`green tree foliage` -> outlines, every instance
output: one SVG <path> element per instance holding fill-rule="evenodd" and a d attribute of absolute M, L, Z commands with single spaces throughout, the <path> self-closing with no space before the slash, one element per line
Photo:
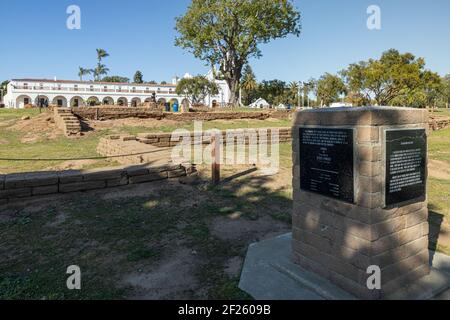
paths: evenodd
<path fill-rule="evenodd" d="M 175 40 L 176 45 L 189 51 L 196 57 L 204 61 L 215 70 L 216 65 L 231 89 L 230 103 L 234 105 L 238 104 L 241 77 L 243 68 L 248 62 L 251 57 L 257 58 L 261 57 L 260 44 L 267 43 L 274 39 L 286 37 L 290 34 L 299 36 L 301 31 L 300 20 L 300 14 L 294 6 L 291 0 L 192 0 L 186 14 L 176 19 L 176 29 L 180 35 Z"/>
<path fill-rule="evenodd" d="M 102 78 L 103 83 L 104 82 L 119 83 L 129 83 L 130 79 L 126 77 L 118 76 L 109 76 Z"/>
<path fill-rule="evenodd" d="M 144 83 L 143 79 L 143 75 L 141 71 L 137 70 L 133 78 L 134 83 L 140 84 Z"/>
<path fill-rule="evenodd" d="M 266 101 L 272 105 L 276 105 L 280 103 L 285 103 L 288 101 L 284 101 L 286 97 L 287 84 L 283 81 L 277 79 L 273 80 L 264 80 L 259 86 L 258 90 L 259 96 L 266 100 Z"/>
<path fill-rule="evenodd" d="M 80 81 L 83 81 L 83 77 L 93 73 L 93 70 L 92 69 L 82 68 L 84 67 L 79 67 L 79 70 L 78 75 L 80 79 Z"/>
<path fill-rule="evenodd" d="M 251 104 L 254 100 L 258 98 L 257 95 L 258 84 L 254 73 L 251 67 L 247 64 L 244 68 L 243 76 L 242 79 L 241 83 L 242 95 L 243 105 L 247 105 Z"/>
<path fill-rule="evenodd" d="M 176 93 L 181 96 L 183 96 L 188 99 L 191 105 L 195 105 L 204 104 L 205 98 L 209 95 L 216 95 L 220 92 L 215 82 L 210 81 L 206 77 L 202 76 L 197 76 L 192 78 L 185 78 L 180 80 L 177 85 L 176 89 Z"/>
<path fill-rule="evenodd" d="M 7 94 L 7 87 L 10 81 L 8 80 L 1 82 L 0 85 L 0 89 L 2 93 L 3 96 L 2 97 Z"/>
<path fill-rule="evenodd" d="M 102 60 L 110 55 L 103 49 L 96 49 L 97 55 L 97 60 L 98 62 L 96 67 L 94 68 L 93 73 L 95 81 L 99 81 L 101 77 L 107 75 L 107 74 L 109 71 L 109 69 L 105 66 L 107 65 L 102 64 Z"/>
<path fill-rule="evenodd" d="M 450 74 L 443 77 L 441 83 L 442 81 L 442 87 L 441 96 L 442 106 L 447 107 L 447 109 L 450 105 Z"/>
<path fill-rule="evenodd" d="M 323 105 L 328 106 L 332 103 L 338 101 L 340 95 L 346 93 L 346 88 L 345 84 L 342 79 L 338 76 L 327 73 L 317 81 L 316 95 L 322 106 Z"/>
<path fill-rule="evenodd" d="M 392 49 L 383 53 L 379 60 L 372 59 L 351 65 L 345 70 L 342 73 L 345 78 L 348 85 L 348 90 L 363 103 L 369 103 L 372 101 L 379 105 L 405 105 L 412 106 L 425 103 L 426 104 L 433 100 L 440 85 L 437 74 L 425 70 L 425 61 L 421 58 L 417 58 L 410 53 L 401 54 L 398 50 Z"/>

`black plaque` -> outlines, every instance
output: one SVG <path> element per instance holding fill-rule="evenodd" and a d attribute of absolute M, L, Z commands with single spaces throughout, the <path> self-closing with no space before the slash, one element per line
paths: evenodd
<path fill-rule="evenodd" d="M 353 129 L 347 129 L 307 128 L 300 128 L 300 181 L 301 189 L 307 191 L 320 194 L 354 204 L 354 172 Z"/>
<path fill-rule="evenodd" d="M 390 130 L 386 131 L 386 174 L 385 201 L 386 207 L 419 198 L 425 197 L 426 189 L 426 164 L 427 142 L 426 133 L 424 129 L 418 130 Z"/>

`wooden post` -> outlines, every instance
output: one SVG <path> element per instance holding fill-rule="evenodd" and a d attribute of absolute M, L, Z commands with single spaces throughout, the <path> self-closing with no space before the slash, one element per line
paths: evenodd
<path fill-rule="evenodd" d="M 218 185 L 220 182 L 220 139 L 217 139 L 217 138 L 214 132 L 211 137 L 211 148 L 212 170 L 212 181 L 214 185 Z"/>

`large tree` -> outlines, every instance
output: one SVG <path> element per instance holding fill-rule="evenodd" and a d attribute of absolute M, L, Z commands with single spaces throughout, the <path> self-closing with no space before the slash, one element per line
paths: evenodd
<path fill-rule="evenodd" d="M 144 83 L 143 79 L 143 75 L 141 71 L 137 70 L 133 78 L 134 83 L 136 83 L 140 84 Z"/>
<path fill-rule="evenodd" d="M 341 78 L 335 75 L 327 73 L 317 81 L 316 95 L 321 104 L 328 106 L 332 103 L 338 101 L 340 95 L 346 93 L 346 88 L 345 84 Z"/>
<path fill-rule="evenodd" d="M 107 76 L 102 79 L 103 82 L 120 83 L 129 83 L 130 79 L 126 77 L 118 76 Z"/>
<path fill-rule="evenodd" d="M 180 35 L 175 40 L 176 45 L 193 53 L 195 57 L 205 61 L 213 70 L 217 67 L 229 86 L 231 91 L 230 104 L 237 105 L 239 98 L 240 82 L 243 68 L 248 62 L 250 58 L 258 58 L 262 56 L 259 44 L 267 43 L 274 39 L 285 37 L 290 34 L 299 36 L 301 31 L 300 14 L 294 6 L 291 0 L 193 0 L 185 15 L 176 19 L 176 29 Z"/>
<path fill-rule="evenodd" d="M 196 105 L 203 104 L 205 99 L 209 95 L 218 95 L 219 91 L 218 87 L 215 82 L 210 81 L 206 77 L 202 76 L 198 76 L 191 78 L 184 78 L 179 81 L 177 85 L 176 90 L 177 95 L 183 96 L 188 99 L 191 105 Z"/>
<path fill-rule="evenodd" d="M 377 105 L 390 105 L 399 100 L 406 101 L 410 98 L 417 95 L 429 84 L 433 84 L 435 80 L 435 75 L 424 69 L 425 65 L 424 59 L 416 57 L 410 53 L 401 54 L 398 50 L 392 49 L 383 53 L 379 60 L 372 59 L 354 64 L 350 65 L 347 69 L 342 72 L 347 82 L 349 91 L 356 95 L 362 97 L 362 101 L 369 102 L 373 100 Z"/>

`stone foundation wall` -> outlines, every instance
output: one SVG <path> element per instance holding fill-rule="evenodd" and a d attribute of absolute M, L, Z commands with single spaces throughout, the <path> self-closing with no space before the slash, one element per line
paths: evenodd
<path fill-rule="evenodd" d="M 139 108 L 125 107 L 80 107 L 71 109 L 74 114 L 80 118 L 92 120 L 111 120 L 129 118 L 162 119 L 166 119 L 176 121 L 200 121 L 223 120 L 247 119 L 264 120 L 269 118 L 288 119 L 292 116 L 292 112 L 286 111 L 258 112 L 203 112 L 196 112 L 176 113 L 166 112 L 153 108 L 137 107 Z"/>
<path fill-rule="evenodd" d="M 97 151 L 103 155 L 114 155 L 137 152 L 141 149 L 136 142 L 157 147 L 164 147 L 162 148 L 172 147 L 178 145 L 182 139 L 173 138 L 171 133 L 143 133 L 136 136 L 111 136 L 101 139 Z M 265 136 L 264 141 L 270 144 L 271 142 L 272 130 L 278 130 L 279 134 L 279 143 L 285 143 L 290 142 L 292 138 L 291 133 L 291 128 L 257 128 L 253 129 L 246 129 L 224 130 L 220 132 L 223 138 L 223 143 L 227 144 L 227 137 L 235 137 L 238 133 L 243 133 L 245 137 L 245 143 L 248 144 L 250 135 L 255 134 L 259 141 L 263 140 L 263 135 Z M 206 131 L 197 133 L 193 132 L 190 133 L 191 144 L 199 143 L 204 144 L 209 144 L 211 140 L 211 135 Z M 130 148 L 124 151 L 123 144 L 125 140 Z"/>
<path fill-rule="evenodd" d="M 430 123 L 430 129 L 433 131 L 441 130 L 443 129 L 450 128 L 450 118 L 432 118 L 431 116 L 430 120 L 429 125 Z"/>
<path fill-rule="evenodd" d="M 148 165 L 138 166 L 120 167 L 103 169 L 87 170 L 77 170 L 54 172 L 41 172 L 0 175 L 0 205 L 21 201 L 21 199 L 46 195 L 59 194 L 115 187 L 176 178 L 192 174 L 195 170 L 194 166 L 174 165 L 152 166 Z"/>

